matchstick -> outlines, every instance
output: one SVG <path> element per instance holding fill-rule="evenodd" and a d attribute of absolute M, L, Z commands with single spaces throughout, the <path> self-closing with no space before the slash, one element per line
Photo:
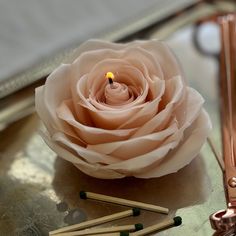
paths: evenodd
<path fill-rule="evenodd" d="M 124 234 L 123 232 L 132 231 L 136 231 L 141 230 L 143 229 L 143 225 L 139 223 L 138 224 L 132 225 L 116 226 L 112 227 L 100 228 L 96 228 L 88 229 L 77 231 L 62 233 L 56 234 L 56 236 L 81 236 L 97 234 L 103 234 L 103 235 L 108 233 L 121 232 Z"/>
<path fill-rule="evenodd" d="M 133 208 L 133 209 L 117 213 L 99 218 L 87 221 L 77 224 L 69 226 L 64 227 L 53 231 L 49 232 L 49 235 L 52 235 L 65 232 L 69 232 L 73 231 L 87 228 L 101 224 L 113 221 L 119 219 L 124 218 L 130 216 L 138 216 L 140 213 L 140 209 L 136 208 Z"/>
<path fill-rule="evenodd" d="M 182 218 L 179 216 L 177 216 L 172 219 L 166 220 L 158 224 L 156 224 L 152 226 L 146 228 L 142 230 L 132 233 L 128 234 L 131 236 L 141 236 L 149 234 L 162 229 L 172 226 L 178 226 L 182 224 Z"/>
<path fill-rule="evenodd" d="M 118 232 L 120 233 L 116 232 L 118 233 L 114 233 L 102 234 L 101 236 L 128 236 L 131 234 L 128 232 Z M 99 234 L 95 234 L 91 235 L 87 235 L 90 236 L 99 236 L 101 235 Z"/>
<path fill-rule="evenodd" d="M 80 194 L 80 198 L 83 199 L 92 199 L 106 202 L 123 205 L 123 206 L 138 207 L 138 208 L 147 210 L 160 213 L 168 214 L 169 210 L 169 209 L 162 207 L 150 204 L 140 202 L 136 201 L 133 201 L 125 199 L 114 197 L 104 195 L 90 192 L 81 191 Z"/>

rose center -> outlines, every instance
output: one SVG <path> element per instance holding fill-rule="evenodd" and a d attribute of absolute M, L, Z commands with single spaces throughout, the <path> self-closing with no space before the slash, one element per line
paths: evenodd
<path fill-rule="evenodd" d="M 133 99 L 133 95 L 128 86 L 122 83 L 114 82 L 111 84 L 107 84 L 105 88 L 105 100 L 106 104 L 111 105 L 119 105 L 126 104 L 131 98 L 131 102 Z"/>

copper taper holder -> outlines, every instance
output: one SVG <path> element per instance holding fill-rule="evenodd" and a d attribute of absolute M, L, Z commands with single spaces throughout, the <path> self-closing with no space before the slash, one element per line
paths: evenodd
<path fill-rule="evenodd" d="M 220 103 L 221 123 L 223 154 L 225 169 L 223 174 L 224 178 L 224 185 L 227 204 L 227 209 L 218 211 L 210 216 L 211 225 L 213 229 L 219 232 L 234 231 L 236 232 L 236 57 L 236 14 L 229 14 L 220 18 L 219 21 L 221 29 L 221 40 L 220 69 L 220 81 L 219 85 L 220 91 Z"/>

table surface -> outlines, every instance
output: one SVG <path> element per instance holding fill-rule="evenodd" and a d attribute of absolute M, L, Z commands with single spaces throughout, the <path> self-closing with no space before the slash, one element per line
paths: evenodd
<path fill-rule="evenodd" d="M 146 202 L 170 208 L 169 216 L 143 211 L 139 217 L 135 218 L 130 217 L 113 223 L 113 225 L 120 225 L 140 222 L 147 226 L 154 224 L 174 215 L 180 215 L 183 219 L 183 226 L 168 229 L 155 234 L 162 236 L 167 235 L 181 236 L 186 235 L 208 236 L 213 234 L 208 218 L 210 214 L 225 207 L 225 202 L 221 171 L 207 143 L 203 147 L 199 155 L 187 166 L 176 173 L 159 178 L 146 180 L 133 178 L 128 178 L 117 180 L 101 180 L 90 177 L 82 173 L 71 164 L 56 156 L 54 152 L 49 149 L 40 136 L 38 131 L 42 126 L 36 113 L 13 124 L 0 133 L 0 236 L 21 235 L 47 235 L 50 230 L 56 229 L 65 225 L 114 213 L 128 208 L 89 200 L 79 200 L 79 190 L 84 190 Z M 211 136 L 216 148 L 220 150 L 220 138 L 218 112 L 217 83 L 218 77 L 218 67 L 217 62 L 214 58 L 206 57 L 197 51 L 192 42 L 193 26 L 187 26 L 182 28 L 168 38 L 167 42 L 180 59 L 187 78 L 191 86 L 197 89 L 206 98 L 205 107 L 211 117 L 213 124 Z M 209 24 L 209 29 L 202 32 L 201 38 L 208 45 L 217 47 L 217 31 Z M 61 202 L 68 204 L 68 210 L 64 212 L 59 208 Z"/>

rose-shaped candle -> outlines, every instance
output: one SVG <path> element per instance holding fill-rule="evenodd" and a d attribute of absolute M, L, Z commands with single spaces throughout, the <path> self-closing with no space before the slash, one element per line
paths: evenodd
<path fill-rule="evenodd" d="M 202 107 L 204 101 L 201 95 L 195 90 L 187 86 L 186 81 L 177 60 L 165 43 L 156 40 L 144 41 L 136 41 L 125 44 L 118 44 L 95 40 L 89 40 L 80 46 L 75 54 L 76 58 L 68 64 L 63 64 L 47 77 L 46 84 L 36 89 L 36 110 L 48 130 L 42 134 L 47 144 L 61 157 L 72 163 L 86 174 L 99 178 L 121 178 L 127 176 L 133 176 L 141 178 L 159 177 L 177 171 L 189 163 L 199 152 L 211 128 L 211 123 L 208 115 Z"/>

